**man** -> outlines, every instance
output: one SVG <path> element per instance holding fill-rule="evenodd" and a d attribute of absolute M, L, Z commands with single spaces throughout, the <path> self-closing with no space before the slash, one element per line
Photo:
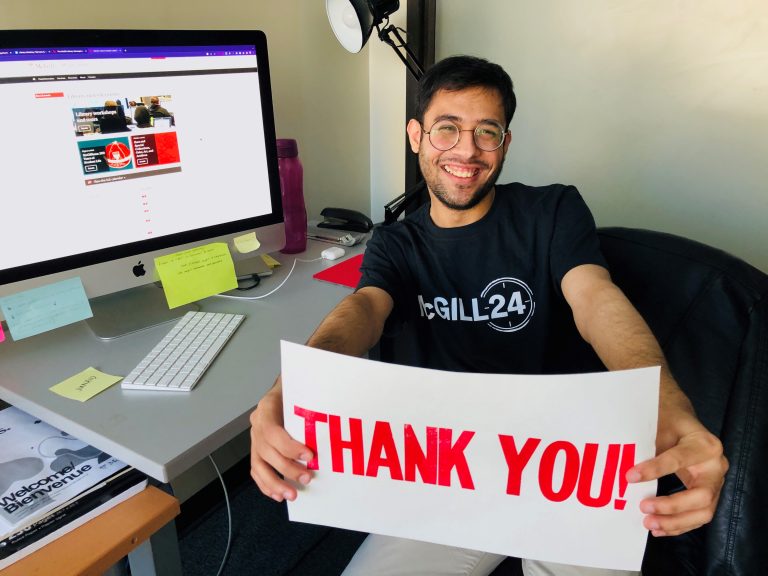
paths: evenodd
<path fill-rule="evenodd" d="M 103 134 L 124 132 L 128 130 L 127 126 L 132 122 L 126 117 L 122 106 L 116 100 L 105 100 L 103 109 L 99 113 L 98 117 L 99 131 Z"/>
<path fill-rule="evenodd" d="M 546 354 L 553 333 L 564 320 L 559 311 L 569 310 L 580 333 L 610 370 L 662 365 L 656 457 L 633 467 L 627 474 L 629 482 L 643 482 L 676 472 L 688 489 L 671 496 L 647 498 L 641 502 L 644 526 L 658 537 L 683 533 L 711 521 L 727 467 L 719 440 L 704 428 L 670 373 L 657 341 L 635 309 L 611 280 L 600 251 L 591 215 L 575 188 L 559 185 L 535 188 L 517 184 L 495 186 L 511 138 L 508 127 L 516 105 L 511 79 L 499 66 L 473 57 L 452 57 L 435 64 L 420 81 L 416 115 L 406 126 L 410 145 L 417 152 L 431 201 L 400 223 L 378 229 L 367 246 L 361 281 L 355 293 L 347 297 L 327 316 L 307 343 L 311 346 L 352 355 L 363 355 L 379 340 L 386 323 L 398 323 L 415 332 L 415 356 L 421 366 L 459 371 L 536 373 L 546 371 Z M 298 493 L 288 480 L 308 485 L 312 474 L 300 463 L 313 457 L 309 449 L 289 436 L 283 427 L 280 378 L 251 415 L 251 474 L 262 492 L 278 501 L 295 499 Z M 369 535 L 345 571 L 345 575 L 406 574 L 488 574 L 504 559 L 498 555 L 376 535 Z M 463 320 L 437 305 L 455 298 L 466 302 L 483 293 L 497 314 L 480 322 Z M 600 575 L 629 573 L 558 565 L 524 560 L 525 575 Z"/>
<path fill-rule="evenodd" d="M 170 117 L 171 115 L 165 108 L 160 105 L 158 96 L 152 96 L 150 99 L 149 113 L 152 118 L 159 117 Z"/>

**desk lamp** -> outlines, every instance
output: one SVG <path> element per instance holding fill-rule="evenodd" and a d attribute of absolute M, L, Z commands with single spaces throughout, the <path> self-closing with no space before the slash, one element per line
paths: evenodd
<path fill-rule="evenodd" d="M 424 72 L 423 67 L 402 37 L 398 28 L 394 25 L 389 23 L 389 16 L 399 9 L 399 0 L 326 0 L 326 10 L 329 21 L 336 37 L 343 47 L 351 53 L 358 53 L 364 46 L 375 27 L 380 40 L 391 46 L 412 75 L 418 81 Z"/>
<path fill-rule="evenodd" d="M 423 67 L 402 37 L 398 28 L 389 22 L 389 16 L 399 9 L 399 0 L 326 0 L 326 12 L 334 34 L 343 47 L 351 53 L 357 53 L 363 48 L 375 27 L 381 41 L 391 46 L 416 81 L 420 79 L 424 72 Z M 405 192 L 385 205 L 384 225 L 394 223 L 412 200 L 420 196 L 425 187 L 425 181 L 421 180 Z"/>

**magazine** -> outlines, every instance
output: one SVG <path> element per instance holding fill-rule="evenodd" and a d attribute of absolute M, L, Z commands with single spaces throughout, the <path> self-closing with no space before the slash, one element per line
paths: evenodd
<path fill-rule="evenodd" d="M 66 505 L 58 510 L 0 542 L 0 570 L 38 550 L 47 544 L 101 514 L 145 489 L 148 482 L 147 477 L 134 469 L 131 469 L 131 473 L 107 482 L 90 496 Z"/>
<path fill-rule="evenodd" d="M 0 411 L 0 541 L 35 522 L 110 477 L 128 467 L 125 463 L 14 407 L 8 407 Z"/>

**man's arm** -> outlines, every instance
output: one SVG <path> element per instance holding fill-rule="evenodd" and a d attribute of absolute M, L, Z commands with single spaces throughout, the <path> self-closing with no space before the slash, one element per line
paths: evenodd
<path fill-rule="evenodd" d="M 728 466 L 720 441 L 700 423 L 688 399 L 678 386 L 670 372 L 660 346 L 645 322 L 623 293 L 611 280 L 608 271 L 597 265 L 582 265 L 572 269 L 563 278 L 562 291 L 573 312 L 575 323 L 581 335 L 593 348 L 609 370 L 661 365 L 661 378 L 656 457 L 638 464 L 627 472 L 629 482 L 649 481 L 674 472 L 688 489 L 673 495 L 647 498 L 639 505 L 645 514 L 644 525 L 656 536 L 677 535 L 708 523 L 713 517 Z"/>
<path fill-rule="evenodd" d="M 311 472 L 297 460 L 307 462 L 314 456 L 309 448 L 293 439 L 284 429 L 281 380 L 279 376 L 272 389 L 263 397 L 250 417 L 251 427 L 251 475 L 262 492 L 277 501 L 294 500 L 297 495 L 296 489 L 283 478 L 307 485 L 311 479 Z M 393 307 L 393 301 L 386 291 L 374 287 L 365 287 L 341 301 L 322 322 L 307 342 L 309 346 L 335 352 L 361 357 L 377 343 L 383 331 L 384 324 Z"/>

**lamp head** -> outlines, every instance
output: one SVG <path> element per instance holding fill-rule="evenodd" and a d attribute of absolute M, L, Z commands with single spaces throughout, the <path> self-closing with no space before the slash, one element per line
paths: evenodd
<path fill-rule="evenodd" d="M 351 53 L 356 53 L 360 51 L 367 41 L 374 27 L 387 18 L 399 8 L 399 0 L 326 0 L 326 12 L 334 34 L 343 47 Z"/>

